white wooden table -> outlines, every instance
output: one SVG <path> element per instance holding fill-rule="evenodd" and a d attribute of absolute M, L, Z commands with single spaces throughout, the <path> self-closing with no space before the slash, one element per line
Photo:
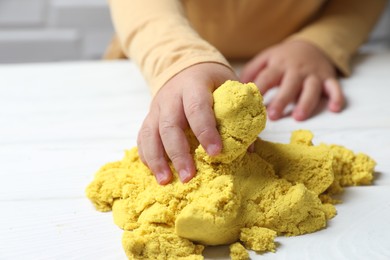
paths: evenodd
<path fill-rule="evenodd" d="M 136 67 L 129 61 L 111 62 L 90 62 L 19 65 L 0 65 L 0 259 L 126 259 L 121 243 L 122 231 L 113 223 L 111 213 L 98 213 L 85 197 L 84 190 L 100 166 L 107 162 L 121 159 L 124 150 L 136 145 L 136 134 L 147 111 L 150 100 L 148 89 Z M 356 152 L 365 152 L 378 162 L 374 186 L 348 188 L 342 197 L 344 203 L 337 206 L 338 215 L 329 222 L 329 227 L 316 233 L 295 237 L 278 237 L 279 246 L 276 253 L 268 253 L 260 256 L 250 253 L 253 259 L 390 259 L 390 52 L 372 55 L 361 56 L 356 61 L 354 77 L 342 81 L 348 100 L 348 107 L 341 114 L 333 114 L 324 110 L 317 116 L 305 122 L 299 123 L 287 118 L 274 122 L 268 122 L 266 129 L 261 135 L 264 139 L 287 143 L 291 131 L 295 129 L 310 129 L 315 133 L 315 143 L 325 142 L 344 145 Z M 206 250 L 205 256 L 210 259 L 225 259 L 229 257 L 226 246 Z"/>

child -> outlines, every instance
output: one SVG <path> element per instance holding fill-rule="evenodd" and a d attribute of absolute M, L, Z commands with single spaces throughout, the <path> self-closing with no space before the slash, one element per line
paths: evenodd
<path fill-rule="evenodd" d="M 386 0 L 304 0 L 300 1 L 288 0 L 281 1 L 249 0 L 110 0 L 111 12 L 121 48 L 126 56 L 132 59 L 137 63 L 150 85 L 154 96 L 148 113 L 138 135 L 138 146 L 140 158 L 151 169 L 159 183 L 163 185 L 169 183 L 172 177 L 165 155 L 171 160 L 182 182 L 188 182 L 195 174 L 195 168 L 184 132 L 189 127 L 210 156 L 220 153 L 222 147 L 220 137 L 216 127 L 212 106 L 212 91 L 228 79 L 255 83 L 263 95 L 276 85 L 280 88 L 266 109 L 270 120 L 276 120 L 282 117 L 285 107 L 292 102 L 296 103 L 291 115 L 298 121 L 309 118 L 318 104 L 322 93 L 328 97 L 328 110 L 335 112 L 341 111 L 344 104 L 344 97 L 336 74 L 350 75 L 349 62 L 352 56 L 367 37 L 385 5 Z M 244 59 L 253 58 L 245 66 L 240 76 L 236 75 L 226 59 Z M 112 53 L 123 54 L 112 46 Z"/>

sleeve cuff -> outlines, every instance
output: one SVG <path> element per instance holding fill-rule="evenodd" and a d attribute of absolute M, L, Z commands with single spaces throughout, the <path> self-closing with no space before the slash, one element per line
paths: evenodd
<path fill-rule="evenodd" d="M 154 96 L 162 87 L 163 87 L 165 83 L 177 74 L 187 68 L 197 64 L 202 63 L 208 62 L 221 64 L 233 70 L 231 66 L 227 60 L 221 55 L 213 55 L 207 56 L 201 55 L 203 56 L 195 56 L 184 60 L 180 62 L 174 63 L 172 65 L 165 69 L 165 71 L 158 76 L 148 80 L 151 87 L 151 91 Z"/>
<path fill-rule="evenodd" d="M 347 77 L 351 75 L 351 71 L 350 62 L 351 57 L 346 52 L 336 45 L 323 41 L 322 37 L 314 35 L 296 34 L 286 39 L 289 41 L 298 40 L 306 41 L 320 49 L 328 58 L 338 70 L 342 75 Z"/>

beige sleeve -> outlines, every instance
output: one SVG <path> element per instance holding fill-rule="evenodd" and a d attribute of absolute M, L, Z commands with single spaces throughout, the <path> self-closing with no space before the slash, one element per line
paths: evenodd
<path fill-rule="evenodd" d="M 177 0 L 110 0 L 109 2 L 115 28 L 118 35 L 120 43 L 126 55 L 136 62 L 150 86 L 154 95 L 169 79 L 182 70 L 194 64 L 205 62 L 215 62 L 230 66 L 227 61 L 218 50 L 202 39 L 191 27 L 184 14 L 181 1 Z"/>
<path fill-rule="evenodd" d="M 347 76 L 351 74 L 350 65 L 350 61 L 352 56 L 360 46 L 368 37 L 372 29 L 383 10 L 387 0 L 333 0 L 326 4 L 320 16 L 307 26 L 297 33 L 288 38 L 291 40 L 298 39 L 307 41 L 315 45 L 321 49 L 341 72 L 343 74 Z"/>

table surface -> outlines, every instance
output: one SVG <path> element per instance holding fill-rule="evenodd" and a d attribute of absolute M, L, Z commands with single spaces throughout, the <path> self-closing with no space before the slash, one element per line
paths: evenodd
<path fill-rule="evenodd" d="M 122 231 L 113 222 L 111 213 L 101 213 L 96 211 L 84 195 L 84 190 L 100 166 L 107 162 L 122 159 L 123 151 L 136 145 L 136 135 L 149 106 L 150 96 L 146 84 L 134 64 L 128 61 L 99 61 L 91 62 L 8 65 L 0 65 L 0 259 L 126 259 L 121 243 Z M 342 196 L 343 203 L 337 206 L 338 214 L 325 229 L 314 233 L 296 237 L 277 237 L 277 252 L 260 255 L 250 252 L 253 259 L 390 259 L 390 103 L 390 53 L 362 54 L 355 61 L 354 76 L 341 81 L 349 103 L 342 113 L 334 114 L 323 109 L 313 118 L 304 122 L 296 122 L 290 118 L 268 123 L 261 137 L 271 141 L 288 142 L 291 131 L 298 129 L 309 129 L 315 133 L 315 143 L 333 143 L 343 145 L 357 152 L 367 153 L 377 161 L 375 185 L 348 188 Z M 207 259 L 228 259 L 227 247 L 207 248 L 205 255 Z"/>

